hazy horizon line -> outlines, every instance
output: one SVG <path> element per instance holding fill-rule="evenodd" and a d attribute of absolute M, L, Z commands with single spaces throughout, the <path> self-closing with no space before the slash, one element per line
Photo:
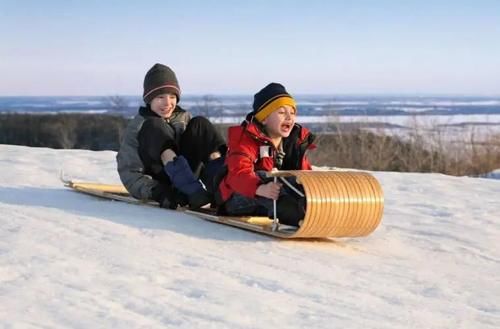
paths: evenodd
<path fill-rule="evenodd" d="M 388 93 L 361 93 L 295 93 L 291 96 L 298 97 L 500 97 L 500 94 L 458 93 Z M 111 93 L 109 94 L 92 94 L 70 95 L 58 95 L 54 94 L 48 95 L 0 95 L 0 98 L 59 98 L 57 97 L 66 98 L 70 97 L 79 98 L 90 97 L 95 98 L 118 97 L 137 98 L 142 99 L 142 95 L 122 94 Z M 185 97 L 204 97 L 211 96 L 234 97 L 253 97 L 254 93 L 187 93 L 181 95 L 181 99 Z"/>

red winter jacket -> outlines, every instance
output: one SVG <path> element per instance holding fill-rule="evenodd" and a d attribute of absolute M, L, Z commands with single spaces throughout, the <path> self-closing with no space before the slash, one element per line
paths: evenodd
<path fill-rule="evenodd" d="M 226 175 L 219 185 L 219 190 L 223 201 L 226 201 L 235 192 L 253 198 L 261 181 L 255 172 L 260 170 L 269 171 L 276 167 L 275 162 L 277 150 L 271 141 L 259 128 L 255 123 L 244 122 L 242 125 L 228 128 L 228 151 L 225 162 L 228 171 Z M 289 137 L 283 139 L 283 149 L 285 156 L 282 166 L 277 169 L 286 170 L 311 170 L 311 165 L 305 154 L 305 150 L 315 148 L 313 141 L 315 136 L 306 129 L 297 124 L 295 124 Z"/>

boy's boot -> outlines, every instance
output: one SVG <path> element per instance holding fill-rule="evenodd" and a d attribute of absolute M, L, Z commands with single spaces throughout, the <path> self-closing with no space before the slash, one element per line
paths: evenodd
<path fill-rule="evenodd" d="M 194 175 L 185 157 L 181 156 L 176 156 L 173 161 L 166 162 L 164 170 L 169 177 L 174 187 L 186 195 L 187 195 L 190 208 L 194 209 L 198 209 L 212 201 L 212 195 L 206 190 L 198 179 Z"/>
<path fill-rule="evenodd" d="M 222 156 L 216 159 L 211 160 L 206 163 L 201 171 L 200 177 L 201 181 L 205 184 L 206 187 L 209 192 L 214 193 L 218 187 L 215 181 L 218 174 L 223 170 L 225 157 Z"/>
<path fill-rule="evenodd" d="M 290 195 L 286 194 L 281 196 L 280 196 L 277 202 L 277 216 L 280 223 L 293 226 L 299 226 L 299 221 L 305 217 L 305 204 L 304 206 L 305 198 L 299 198 L 297 199 Z"/>

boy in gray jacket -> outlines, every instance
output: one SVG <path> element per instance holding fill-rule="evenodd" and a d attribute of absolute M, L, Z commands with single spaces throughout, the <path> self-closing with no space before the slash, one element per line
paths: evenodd
<path fill-rule="evenodd" d="M 212 201 L 212 195 L 194 174 L 201 167 L 206 167 L 206 172 L 215 173 L 222 164 L 226 146 L 224 139 L 207 119 L 203 117 L 192 118 L 191 114 L 177 105 L 180 99 L 181 92 L 176 75 L 169 67 L 161 64 L 155 64 L 146 74 L 144 81 L 144 87 L 143 98 L 146 105 L 139 108 L 138 114 L 129 123 L 116 158 L 121 181 L 132 196 L 141 200 L 155 200 L 164 208 L 176 209 L 179 204 L 183 205 L 187 204 L 194 209 L 204 206 Z M 206 175 L 206 185 L 211 187 L 211 175 Z"/>

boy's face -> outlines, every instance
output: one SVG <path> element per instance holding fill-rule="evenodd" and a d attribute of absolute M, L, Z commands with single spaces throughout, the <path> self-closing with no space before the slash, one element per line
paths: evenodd
<path fill-rule="evenodd" d="M 262 123 L 265 125 L 267 132 L 271 138 L 276 138 L 280 137 L 284 138 L 289 136 L 293 127 L 295 123 L 296 117 L 296 112 L 294 108 L 288 105 L 285 105 L 272 112 Z"/>
<path fill-rule="evenodd" d="M 175 94 L 165 93 L 166 94 L 161 94 L 157 96 L 152 100 L 150 104 L 151 110 L 164 119 L 169 119 L 176 106 L 177 102 L 177 98 Z"/>

